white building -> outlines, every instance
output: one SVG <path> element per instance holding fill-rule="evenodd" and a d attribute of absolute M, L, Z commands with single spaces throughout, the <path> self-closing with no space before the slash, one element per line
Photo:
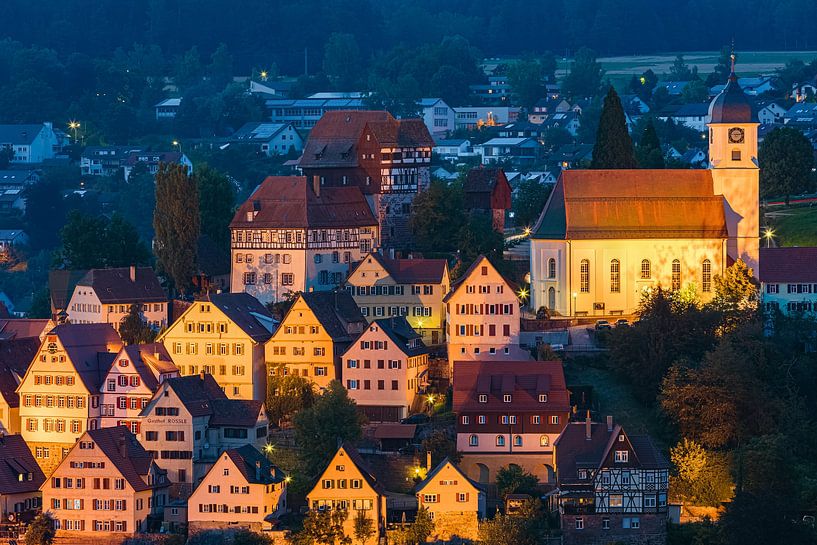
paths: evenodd
<path fill-rule="evenodd" d="M 291 123 L 279 123 L 249 122 L 244 125 L 229 138 L 229 144 L 250 144 L 259 147 L 260 151 L 268 156 L 285 155 L 291 151 L 299 152 L 303 150 L 304 141 L 300 135 Z"/>
<path fill-rule="evenodd" d="M 454 110 L 440 98 L 423 98 L 418 101 L 418 105 L 421 110 L 421 115 L 425 124 L 432 136 L 443 136 L 453 131 L 456 127 L 456 115 Z"/>
<path fill-rule="evenodd" d="M 152 268 L 131 266 L 127 268 L 95 269 L 89 270 L 76 285 L 67 308 L 68 318 L 71 323 L 108 323 L 118 330 L 120 323 L 128 314 L 132 305 L 137 304 L 141 306 L 143 319 L 157 330 L 168 325 L 168 299 Z"/>
<path fill-rule="evenodd" d="M 516 121 L 518 117 L 520 109 L 516 107 L 502 106 L 478 106 L 474 107 L 462 107 L 454 108 L 456 119 L 455 124 L 457 128 L 464 128 L 471 129 L 485 125 L 489 126 L 504 125 Z"/>
<path fill-rule="evenodd" d="M 466 157 L 472 157 L 476 155 L 471 145 L 470 139 L 439 139 L 435 141 L 435 145 L 431 151 L 445 160 L 456 161 Z"/>
<path fill-rule="evenodd" d="M 130 175 L 135 166 L 139 163 L 145 163 L 148 172 L 154 176 L 158 171 L 160 163 L 173 164 L 180 164 L 185 166 L 187 170 L 187 174 L 191 176 L 193 169 L 193 165 L 189 158 L 184 154 L 176 151 L 167 152 L 153 151 L 132 151 L 122 164 L 124 177 L 125 181 L 128 181 Z"/>
<path fill-rule="evenodd" d="M 157 121 L 164 120 L 171 120 L 175 118 L 179 110 L 182 98 L 168 98 L 158 103 L 154 106 Z"/>
<path fill-rule="evenodd" d="M 761 284 L 761 299 L 763 308 L 767 311 L 779 310 L 785 314 L 802 312 L 812 316 L 817 312 L 817 247 L 787 247 L 783 248 L 760 248 L 761 268 L 760 278 Z"/>
<path fill-rule="evenodd" d="M 710 121 L 709 109 L 709 105 L 705 103 L 693 103 L 682 105 L 673 112 L 665 113 L 658 114 L 659 120 L 666 121 L 671 118 L 676 124 L 682 125 L 699 132 L 705 132 Z"/>
<path fill-rule="evenodd" d="M 379 244 L 378 222 L 361 190 L 356 187 L 322 187 L 316 175 L 310 185 L 306 177 L 268 177 L 240 207 L 231 223 L 231 292 L 245 291 L 264 303 L 280 300 L 287 294 L 300 291 L 329 290 L 345 280 L 350 264 L 359 260 Z"/>
<path fill-rule="evenodd" d="M 0 149 L 12 149 L 11 164 L 34 164 L 41 163 L 45 160 L 54 158 L 61 148 L 59 136 L 54 130 L 51 122 L 46 122 L 40 125 L 32 124 L 8 125 L 0 125 Z"/>

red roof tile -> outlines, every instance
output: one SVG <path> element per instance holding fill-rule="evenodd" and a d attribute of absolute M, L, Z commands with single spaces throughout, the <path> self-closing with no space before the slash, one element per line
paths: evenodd
<path fill-rule="evenodd" d="M 319 197 L 312 189 L 306 177 L 286 176 L 269 176 L 239 208 L 230 225 L 231 229 L 264 228 L 345 228 L 377 226 L 378 223 L 360 189 L 356 187 L 321 187 Z M 248 221 L 248 212 L 252 218 Z"/>
<path fill-rule="evenodd" d="M 808 283 L 817 282 L 817 247 L 786 247 L 782 248 L 760 248 L 760 281 L 767 283 Z"/>
<path fill-rule="evenodd" d="M 49 319 L 0 319 L 0 339 L 12 339 L 33 338 L 37 339 L 51 323 Z"/>
<path fill-rule="evenodd" d="M 395 281 L 400 284 L 438 284 L 442 282 L 447 270 L 447 261 L 444 259 L 395 259 L 389 258 L 378 252 L 373 252 L 369 255 L 378 261 L 381 265 Z M 356 264 L 355 268 L 365 261 L 369 256 Z"/>
<path fill-rule="evenodd" d="M 538 398 L 539 394 L 548 394 L 548 409 L 555 411 L 566 411 L 570 409 L 569 394 L 566 388 L 562 365 L 560 361 L 514 361 L 504 362 L 482 361 L 455 361 L 453 365 L 453 412 L 481 410 L 482 411 L 507 411 L 509 405 L 503 401 L 503 395 L 507 393 L 512 394 L 512 405 L 515 410 L 541 410 L 542 406 Z M 487 403 L 480 403 L 477 397 L 481 394 L 485 394 L 489 397 Z"/>

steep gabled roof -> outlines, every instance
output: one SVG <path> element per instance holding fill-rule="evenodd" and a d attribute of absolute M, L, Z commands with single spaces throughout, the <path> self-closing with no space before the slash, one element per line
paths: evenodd
<path fill-rule="evenodd" d="M 31 451 L 21 435 L 17 434 L 0 437 L 0 496 L 36 492 L 45 481 L 46 477 L 34 458 Z M 32 479 L 27 479 L 30 474 Z"/>
<path fill-rule="evenodd" d="M 373 251 L 362 260 L 356 263 L 351 274 L 363 263 L 370 258 L 375 259 L 392 278 L 397 284 L 438 284 L 443 281 L 447 271 L 447 261 L 443 259 L 396 259 L 388 258 L 378 251 Z"/>
<path fill-rule="evenodd" d="M 229 318 L 237 326 L 255 341 L 261 343 L 265 342 L 271 337 L 274 327 L 274 320 L 270 312 L 263 304 L 250 294 L 243 292 L 238 293 L 208 294 L 208 300 Z"/>
<path fill-rule="evenodd" d="M 123 350 L 134 369 L 140 377 L 142 383 L 154 393 L 158 387 L 159 383 L 157 376 L 161 374 L 174 372 L 178 373 L 178 369 L 172 361 L 169 354 L 162 343 L 151 343 L 149 344 L 137 344 L 125 346 Z M 104 384 L 101 384 L 101 388 L 104 388 Z"/>
<path fill-rule="evenodd" d="M 54 326 L 49 319 L 0 319 L 0 340 L 7 340 L 29 338 L 39 339 L 49 325 Z"/>
<path fill-rule="evenodd" d="M 767 283 L 786 283 L 817 282 L 817 247 L 783 247 L 779 248 L 760 248 L 760 281 Z"/>
<path fill-rule="evenodd" d="M 253 445 L 248 444 L 236 449 L 230 449 L 224 452 L 235 465 L 247 482 L 253 484 L 273 484 L 282 482 L 285 478 L 283 471 L 269 461 L 266 456 L 257 450 Z M 257 469 L 260 469 L 260 480 L 258 477 L 258 473 Z"/>
<path fill-rule="evenodd" d="M 110 324 L 104 323 L 96 324 L 62 324 L 58 325 L 48 333 L 43 341 L 44 345 L 50 342 L 50 337 L 56 336 L 63 347 L 80 378 L 89 392 L 98 392 L 102 381 L 105 377 L 117 353 L 122 348 L 122 340 Z"/>
<path fill-rule="evenodd" d="M 212 416 L 209 423 L 209 427 L 223 427 L 227 426 L 248 427 L 254 427 L 256 424 L 263 405 L 262 401 L 249 400 L 227 399 L 213 399 L 210 403 L 212 410 Z"/>
<path fill-rule="evenodd" d="M 320 291 L 301 293 L 297 296 L 304 301 L 327 332 L 335 342 L 351 340 L 348 324 L 354 324 L 365 325 L 367 322 L 351 295 L 346 290 L 337 290 L 329 292 Z"/>
<path fill-rule="evenodd" d="M 25 145 L 30 145 L 44 128 L 44 124 L 0 124 L 0 144 Z"/>
<path fill-rule="evenodd" d="M 339 447 L 336 457 L 341 450 L 345 453 L 347 459 L 352 462 L 369 485 L 377 494 L 384 495 L 387 493 L 385 487 L 377 479 L 367 464 L 360 455 L 356 448 L 349 443 L 345 442 Z M 330 463 L 334 462 L 334 456 Z"/>
<path fill-rule="evenodd" d="M 131 281 L 131 270 L 127 267 L 122 268 L 90 269 L 76 285 L 90 287 L 92 288 L 102 304 L 122 304 L 156 302 L 167 302 L 167 296 L 161 286 L 155 273 L 151 267 L 135 267 L 134 273 L 135 281 Z"/>
<path fill-rule="evenodd" d="M 146 480 L 149 473 L 153 458 L 143 447 L 132 433 L 124 426 L 119 426 L 86 431 L 86 434 L 108 458 L 136 492 L 152 488 Z M 72 449 L 78 449 L 77 445 L 85 439 L 81 438 Z"/>
<path fill-rule="evenodd" d="M 290 176 L 270 176 L 265 179 L 238 209 L 230 225 L 230 229 L 337 228 L 369 227 L 379 225 L 362 193 L 358 187 L 321 187 L 319 196 L 314 191 L 306 177 Z"/>
<path fill-rule="evenodd" d="M 84 277 L 87 271 L 83 270 L 53 270 L 49 272 L 49 288 L 52 305 L 54 309 L 66 309 L 71 296 L 77 283 Z"/>
<path fill-rule="evenodd" d="M 658 170 L 638 169 L 634 170 L 569 170 L 563 171 L 533 231 L 533 238 L 546 239 L 723 238 L 727 237 L 723 197 L 714 193 L 711 170 Z"/>
<path fill-rule="evenodd" d="M 38 352 L 40 345 L 39 339 L 35 337 L 0 341 L 0 395 L 11 408 L 19 407 L 19 397 L 16 391 L 28 367 Z"/>
<path fill-rule="evenodd" d="M 501 168 L 481 168 L 474 168 L 468 171 L 464 185 L 464 191 L 467 193 L 492 193 L 498 184 L 506 184 L 510 190 L 510 187 L 504 173 Z"/>
<path fill-rule="evenodd" d="M 444 297 L 443 302 L 448 302 L 465 282 L 474 272 L 478 267 L 484 264 L 492 269 L 503 279 L 510 289 L 514 289 L 514 284 L 511 282 L 500 273 L 496 269 L 487 257 L 483 255 L 479 255 L 467 270 L 456 280 L 451 284 L 451 288 L 448 294 Z"/>
<path fill-rule="evenodd" d="M 193 417 L 213 414 L 212 400 L 227 400 L 226 396 L 212 375 L 205 374 L 203 375 L 193 375 L 168 379 L 165 384 L 174 391 L 182 404 Z"/>
<path fill-rule="evenodd" d="M 433 481 L 439 472 L 449 464 L 462 478 L 464 482 L 471 484 L 475 488 L 480 491 L 484 490 L 481 485 L 467 476 L 460 468 L 447 457 L 445 457 L 432 471 L 428 473 L 425 479 L 416 486 L 417 493 L 421 493 L 426 486 Z"/>
<path fill-rule="evenodd" d="M 404 316 L 376 319 L 369 327 L 375 325 L 380 328 L 403 353 L 410 357 L 421 355 L 430 352 L 422 341 L 420 335 L 412 328 Z M 414 341 L 415 346 L 410 348 L 409 341 Z M 366 334 L 367 329 L 360 335 L 362 336 Z"/>

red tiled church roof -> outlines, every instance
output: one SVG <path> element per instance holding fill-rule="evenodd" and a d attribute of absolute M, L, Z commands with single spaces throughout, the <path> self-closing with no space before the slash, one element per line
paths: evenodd
<path fill-rule="evenodd" d="M 760 248 L 760 281 L 767 283 L 808 283 L 817 282 L 817 247 L 787 247 L 783 248 Z"/>

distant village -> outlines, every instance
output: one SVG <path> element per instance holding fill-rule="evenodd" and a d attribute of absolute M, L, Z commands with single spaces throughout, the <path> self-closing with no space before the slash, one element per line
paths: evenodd
<path fill-rule="evenodd" d="M 233 540 L 237 532 L 261 533 L 274 543 L 486 543 L 492 529 L 503 524 L 550 545 L 613 543 L 664 545 L 669 528 L 695 517 L 669 485 L 675 470 L 664 442 L 609 411 L 600 393 L 568 373 L 573 360 L 607 351 L 606 334 L 637 328 L 644 301 L 658 292 L 690 293 L 703 305 L 719 299 L 722 279 L 744 273 L 769 332 L 775 328 L 773 317 L 817 312 L 817 247 L 779 247 L 763 233 L 757 148 L 776 127 L 797 128 L 817 151 L 817 81 L 782 87 L 777 76 L 738 77 L 734 57 L 722 83 L 690 93 L 691 81 L 655 80 L 653 89 L 619 94 L 624 125 L 637 141 L 647 119 L 659 126 L 662 169 L 592 168 L 594 144 L 583 127 L 594 110 L 593 137 L 602 97 L 567 98 L 557 82 L 542 80 L 542 95 L 530 108 L 520 104 L 501 63 L 483 62 L 485 84 L 470 86 L 472 106 L 451 106 L 440 98 L 421 98 L 412 116 L 373 108 L 367 92 L 317 92 L 305 98 L 290 98 L 291 81 L 256 76 L 238 81 L 264 108 L 264 116 L 226 135 L 172 140 L 160 145 L 82 145 L 82 120 L 70 124 L 0 125 L 0 149 L 8 151 L 0 176 L 0 262 L 6 275 L 47 268 L 47 316 L 38 316 L 33 292 L 0 283 L 0 541 L 16 539 L 46 513 L 59 543 L 120 543 L 142 536 L 156 543 L 182 543 L 171 536 Z M 230 174 L 239 198 L 228 227 L 229 250 L 201 262 L 188 292 L 172 287 L 167 270 L 142 264 L 87 269 L 39 263 L 30 250 L 28 196 L 56 170 L 79 167 L 80 185 L 50 198 L 93 202 L 99 213 L 111 215 L 115 192 L 95 180 L 161 176 L 167 164 L 195 176 L 199 154 L 238 149 L 276 165 L 247 188 Z M 493 255 L 418 248 L 415 203 L 435 185 L 461 185 L 465 217 L 484 220 L 503 247 Z M 184 102 L 168 83 L 166 97 L 155 105 L 155 122 L 171 127 Z M 519 221 L 518 203 L 527 201 L 531 184 L 547 194 L 528 223 Z M 133 337 L 133 318 L 146 330 Z"/>

